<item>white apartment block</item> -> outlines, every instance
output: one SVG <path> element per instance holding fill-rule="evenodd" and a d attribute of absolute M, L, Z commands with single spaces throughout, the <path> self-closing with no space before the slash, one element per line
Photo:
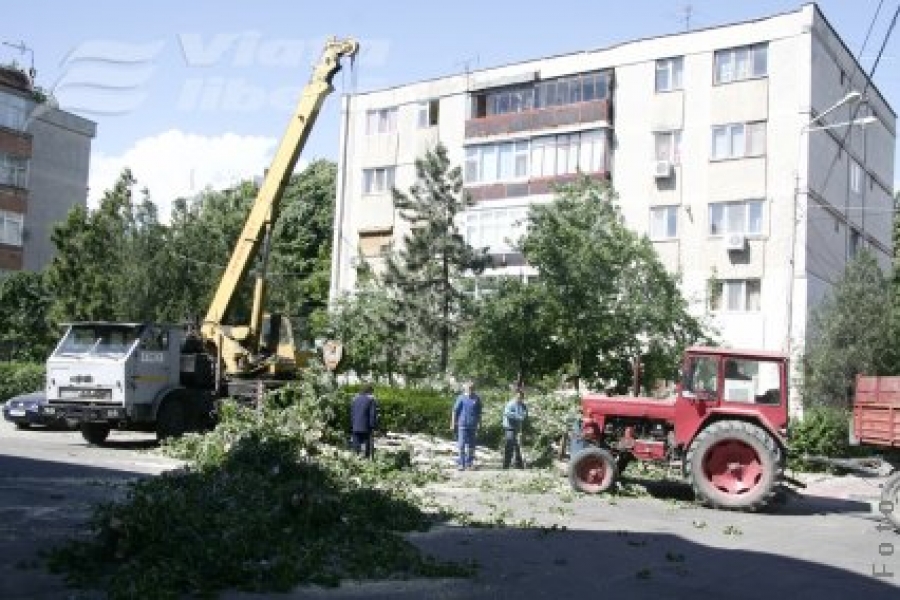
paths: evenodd
<path fill-rule="evenodd" d="M 795 11 L 747 22 L 627 42 L 612 47 L 538 59 L 343 97 L 331 297 L 355 290 L 355 264 L 361 255 L 377 268 L 386 247 L 401 243 L 407 227 L 392 204 L 391 185 L 406 191 L 415 179 L 414 160 L 440 141 L 448 147 L 453 164 L 463 167 L 466 188 L 478 205 L 461 219 L 462 230 L 474 246 L 489 246 L 498 266 L 478 281 L 483 287 L 493 275 L 529 272 L 508 242 L 520 234 L 528 205 L 551 200 L 550 184 L 570 180 L 580 171 L 612 182 L 628 226 L 650 237 L 667 268 L 681 276 L 683 291 L 695 312 L 709 315 L 726 346 L 801 352 L 808 316 L 841 274 L 848 259 L 865 246 L 886 268 L 890 265 L 896 115 L 816 5 L 807 3 Z"/>

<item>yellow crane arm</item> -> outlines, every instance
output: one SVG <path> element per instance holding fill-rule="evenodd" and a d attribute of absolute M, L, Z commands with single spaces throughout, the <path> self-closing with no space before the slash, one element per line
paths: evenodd
<path fill-rule="evenodd" d="M 281 141 L 223 275 L 202 326 L 202 333 L 206 339 L 212 339 L 220 328 L 234 300 L 238 287 L 248 272 L 253 261 L 256 257 L 267 232 L 277 218 L 278 206 L 324 100 L 333 91 L 332 78 L 340 68 L 340 58 L 345 57 L 353 58 L 358 51 L 359 44 L 353 39 L 331 39 L 326 44 L 321 58 L 314 69 L 311 79 L 304 89 L 296 110 Z M 262 311 L 262 306 L 253 306 L 254 318 L 251 324 L 250 339 L 256 339 L 259 332 L 252 329 L 259 326 L 257 313 Z M 254 300 L 254 304 L 263 301 L 261 297 Z"/>

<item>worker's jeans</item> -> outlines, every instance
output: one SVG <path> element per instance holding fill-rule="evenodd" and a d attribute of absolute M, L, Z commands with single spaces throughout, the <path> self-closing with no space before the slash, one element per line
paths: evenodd
<path fill-rule="evenodd" d="M 475 437 L 476 429 L 472 428 L 458 427 L 458 459 L 457 463 L 460 468 L 469 468 L 473 466 L 475 451 Z"/>
<path fill-rule="evenodd" d="M 504 429 L 505 440 L 503 462 L 503 468 L 507 469 L 513 461 L 513 455 L 515 459 L 514 463 L 516 468 L 524 468 L 524 463 L 522 457 L 519 439 L 519 433 L 513 429 Z"/>

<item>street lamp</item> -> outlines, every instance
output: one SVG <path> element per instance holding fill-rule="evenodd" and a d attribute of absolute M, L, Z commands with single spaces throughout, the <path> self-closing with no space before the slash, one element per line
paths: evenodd
<path fill-rule="evenodd" d="M 824 117 L 841 107 L 854 102 L 865 101 L 864 97 L 860 92 L 853 90 L 836 103 L 809 121 L 801 128 L 798 139 L 797 165 L 795 171 L 795 183 L 792 208 L 793 212 L 790 247 L 790 275 L 788 284 L 787 323 L 784 347 L 789 358 L 792 353 L 793 302 L 796 275 L 796 254 L 798 219 L 797 214 L 801 188 L 800 182 L 803 142 L 810 132 L 839 129 L 858 125 L 863 127 L 878 120 L 875 116 L 871 115 L 837 123 L 818 125 Z M 809 162 L 807 158 L 805 168 L 807 176 L 809 171 Z M 804 183 L 804 188 L 808 188 L 808 176 Z"/>

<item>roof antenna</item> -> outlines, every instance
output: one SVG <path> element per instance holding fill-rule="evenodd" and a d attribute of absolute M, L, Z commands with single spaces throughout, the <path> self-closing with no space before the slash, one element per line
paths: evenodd
<path fill-rule="evenodd" d="M 28 73 L 32 84 L 34 83 L 36 75 L 36 70 L 34 66 L 34 53 L 32 49 L 24 44 L 24 40 L 17 43 L 13 43 L 6 41 L 2 41 L 3 45 L 17 49 L 21 54 L 25 54 L 27 51 L 30 55 L 30 67 Z"/>
<path fill-rule="evenodd" d="M 695 10 L 691 4 L 686 4 L 682 6 L 680 18 L 684 21 L 684 31 L 691 31 L 691 19 Z"/>

